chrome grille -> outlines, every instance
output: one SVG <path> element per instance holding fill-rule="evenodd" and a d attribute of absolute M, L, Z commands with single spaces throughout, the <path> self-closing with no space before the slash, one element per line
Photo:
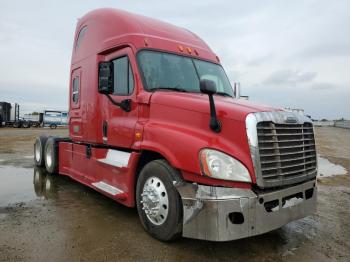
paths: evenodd
<path fill-rule="evenodd" d="M 315 177 L 317 172 L 317 160 L 314 135 L 312 123 L 307 122 L 300 124 L 277 124 L 271 121 L 263 121 L 257 123 L 258 150 L 260 161 L 260 171 L 264 186 L 269 186 L 286 185 L 305 180 L 312 177 Z"/>

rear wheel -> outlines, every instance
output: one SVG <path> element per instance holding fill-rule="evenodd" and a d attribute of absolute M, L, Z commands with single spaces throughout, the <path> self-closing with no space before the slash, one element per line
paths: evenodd
<path fill-rule="evenodd" d="M 170 166 L 165 160 L 154 160 L 146 165 L 141 172 L 137 182 L 136 194 L 137 208 L 141 222 L 144 228 L 149 234 L 158 239 L 164 241 L 169 241 L 177 238 L 181 236 L 182 226 L 182 204 L 180 196 L 173 184 L 173 181 L 178 181 L 180 177 L 177 171 Z"/>
<path fill-rule="evenodd" d="M 47 172 L 51 174 L 56 173 L 57 173 L 58 169 L 58 139 L 54 137 L 49 137 L 46 142 L 45 149 L 45 165 Z"/>
<path fill-rule="evenodd" d="M 56 129 L 57 127 L 57 125 L 55 124 L 51 124 L 50 127 L 50 129 Z"/>
<path fill-rule="evenodd" d="M 29 128 L 30 126 L 30 122 L 28 121 L 24 121 L 22 125 L 24 129 L 25 128 Z"/>
<path fill-rule="evenodd" d="M 45 165 L 45 162 L 44 157 L 46 141 L 47 141 L 48 137 L 44 136 L 40 136 L 36 138 L 34 146 L 34 161 L 36 166 L 40 166 L 41 167 Z"/>

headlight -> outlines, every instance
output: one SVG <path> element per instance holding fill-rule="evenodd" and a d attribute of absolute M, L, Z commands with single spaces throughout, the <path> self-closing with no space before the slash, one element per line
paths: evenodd
<path fill-rule="evenodd" d="M 230 156 L 226 154 L 216 150 L 208 149 L 204 149 L 200 151 L 200 160 L 202 171 L 205 175 L 214 178 L 226 180 L 245 182 L 251 182 L 251 178 L 249 173 L 246 167 L 242 163 Z"/>

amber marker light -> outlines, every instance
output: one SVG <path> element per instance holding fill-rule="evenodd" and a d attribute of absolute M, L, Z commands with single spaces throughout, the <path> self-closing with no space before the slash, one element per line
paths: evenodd
<path fill-rule="evenodd" d="M 183 46 L 181 45 L 179 45 L 178 48 L 180 52 L 183 52 L 184 50 Z"/>
<path fill-rule="evenodd" d="M 197 55 L 198 57 L 199 54 L 197 50 L 194 50 L 195 55 Z"/>
<path fill-rule="evenodd" d="M 208 165 L 206 159 L 206 154 L 205 150 L 202 150 L 200 153 L 200 160 L 202 161 L 200 161 L 203 173 L 205 174 L 203 175 L 211 176 L 211 173 L 210 173 Z"/>
<path fill-rule="evenodd" d="M 193 53 L 192 52 L 191 48 L 189 47 L 186 48 L 186 49 L 189 54 Z"/>
<path fill-rule="evenodd" d="M 149 45 L 148 39 L 146 38 L 144 38 L 144 45 L 147 46 Z"/>
<path fill-rule="evenodd" d="M 220 60 L 218 56 L 216 56 L 217 61 L 220 62 Z"/>
<path fill-rule="evenodd" d="M 140 140 L 142 137 L 142 136 L 141 132 L 136 132 L 135 134 L 135 138 L 136 140 Z"/>

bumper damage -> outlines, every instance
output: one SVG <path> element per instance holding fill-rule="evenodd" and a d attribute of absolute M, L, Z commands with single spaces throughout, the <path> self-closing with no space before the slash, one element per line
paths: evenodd
<path fill-rule="evenodd" d="M 316 211 L 317 190 L 315 180 L 291 187 L 267 192 L 256 193 L 251 190 L 243 189 L 205 186 L 187 183 L 175 184 L 182 198 L 184 215 L 183 220 L 183 236 L 186 237 L 214 241 L 228 241 L 248 237 L 265 233 L 278 228 L 292 221 L 308 216 Z"/>

